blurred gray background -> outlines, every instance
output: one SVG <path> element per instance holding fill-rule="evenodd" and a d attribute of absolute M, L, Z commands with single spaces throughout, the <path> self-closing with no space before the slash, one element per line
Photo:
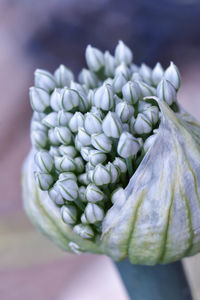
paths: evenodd
<path fill-rule="evenodd" d="M 30 147 L 29 134 L 29 125 L 31 114 L 31 109 L 29 104 L 28 89 L 33 83 L 33 73 L 36 68 L 45 68 L 52 71 L 61 63 L 65 64 L 76 73 L 85 65 L 84 58 L 84 49 L 88 43 L 105 50 L 112 51 L 120 38 L 133 50 L 135 57 L 135 62 L 139 64 L 143 61 L 152 66 L 159 60 L 165 68 L 172 59 L 178 66 L 182 75 L 182 86 L 178 96 L 179 100 L 183 107 L 200 120 L 200 0 L 151 0 L 122 1 L 116 0 L 45 0 L 41 1 L 37 0 L 0 0 L 0 88 L 1 92 L 0 101 L 0 189 L 1 193 L 0 204 L 0 300 L 28 300 L 95 300 L 106 299 L 127 300 L 128 298 L 117 273 L 107 257 L 90 255 L 78 256 L 65 253 L 56 248 L 53 244 L 37 233 L 23 213 L 21 198 L 20 175 L 22 162 Z M 200 255 L 191 258 L 185 259 L 184 262 L 195 299 L 200 300 Z"/>

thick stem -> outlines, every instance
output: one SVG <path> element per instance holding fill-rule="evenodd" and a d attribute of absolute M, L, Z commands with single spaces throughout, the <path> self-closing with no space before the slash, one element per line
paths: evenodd
<path fill-rule="evenodd" d="M 166 265 L 144 266 L 132 265 L 127 259 L 116 263 L 116 266 L 120 274 L 131 300 L 192 300 L 192 298 L 189 285 L 186 278 L 182 264 L 180 261 Z"/>

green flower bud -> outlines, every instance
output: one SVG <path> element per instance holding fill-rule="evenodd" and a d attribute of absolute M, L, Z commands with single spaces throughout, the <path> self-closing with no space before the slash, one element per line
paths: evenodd
<path fill-rule="evenodd" d="M 88 45 L 86 49 L 85 55 L 87 64 L 90 70 L 94 72 L 96 72 L 100 70 L 104 65 L 104 56 L 102 52 L 98 49 L 89 45 Z"/>
<path fill-rule="evenodd" d="M 41 190 L 48 190 L 51 186 L 53 183 L 53 178 L 50 174 L 43 172 L 35 172 L 34 175 L 35 175 L 35 179 L 38 185 Z"/>
<path fill-rule="evenodd" d="M 109 170 L 104 166 L 102 164 L 98 164 L 95 168 L 93 172 L 92 170 L 92 180 L 95 185 L 100 186 L 107 184 L 109 184 L 111 182 L 111 178 Z"/>
<path fill-rule="evenodd" d="M 81 147 L 84 146 L 89 146 L 91 144 L 91 140 L 90 136 L 86 131 L 84 128 L 80 127 L 79 126 L 77 137 L 78 140 L 81 145 Z"/>
<path fill-rule="evenodd" d="M 161 64 L 158 62 L 155 66 L 152 71 L 152 80 L 153 84 L 157 86 L 158 84 L 161 80 L 164 74 L 164 70 Z"/>
<path fill-rule="evenodd" d="M 123 128 L 122 129 L 122 124 L 119 118 L 116 113 L 112 112 L 108 112 L 108 113 L 103 121 L 102 126 L 102 128 L 106 136 L 115 138 L 119 138 L 122 132 Z"/>
<path fill-rule="evenodd" d="M 60 154 L 69 156 L 69 157 L 73 158 L 77 155 L 77 151 L 75 147 L 73 146 L 69 146 L 61 145 L 59 148 L 59 150 Z"/>
<path fill-rule="evenodd" d="M 95 114 L 90 112 L 87 112 L 85 116 L 85 120 L 84 125 L 85 129 L 89 134 L 98 133 L 102 132 L 102 122 L 100 118 Z"/>
<path fill-rule="evenodd" d="M 115 67 L 115 58 L 111 55 L 109 51 L 105 51 L 104 55 L 105 67 L 105 75 L 108 77 L 112 76 L 111 77 L 114 75 Z"/>
<path fill-rule="evenodd" d="M 58 157 L 54 157 L 55 165 L 56 169 L 59 171 L 63 172 L 67 171 L 67 172 L 71 171 L 75 171 L 77 167 L 75 162 L 74 159 L 69 156 L 65 155 L 61 157 L 60 156 Z"/>
<path fill-rule="evenodd" d="M 69 125 L 68 125 L 71 131 L 75 133 L 78 132 L 78 128 L 81 127 L 83 127 L 84 123 L 84 117 L 82 113 L 80 112 L 75 112 L 75 113 L 72 117 L 69 122 Z"/>
<path fill-rule="evenodd" d="M 93 203 L 95 203 L 103 200 L 105 196 L 102 190 L 99 189 L 96 185 L 91 183 L 91 184 L 88 185 L 85 191 L 85 197 L 86 201 Z"/>
<path fill-rule="evenodd" d="M 129 81 L 123 86 L 122 91 L 123 97 L 127 102 L 131 104 L 135 104 L 138 100 L 140 97 L 141 93 L 140 88 L 137 82 L 133 82 Z"/>
<path fill-rule="evenodd" d="M 120 156 L 124 158 L 132 157 L 132 156 L 136 155 L 140 148 L 140 144 L 136 138 L 131 134 L 128 132 L 123 132 L 121 136 L 120 137 L 117 148 L 117 151 Z"/>
<path fill-rule="evenodd" d="M 169 81 L 175 88 L 177 91 L 180 87 L 181 81 L 180 74 L 177 67 L 176 66 L 173 62 L 171 62 L 169 67 L 165 70 L 164 75 L 165 79 Z"/>
<path fill-rule="evenodd" d="M 71 81 L 75 80 L 74 79 L 74 76 L 71 70 L 66 67 L 65 66 L 61 64 L 56 70 L 54 73 L 54 76 L 56 80 L 57 86 L 62 88 L 63 87 L 70 86 Z"/>
<path fill-rule="evenodd" d="M 170 82 L 165 79 L 162 79 L 158 85 L 157 90 L 157 95 L 160 99 L 165 101 L 170 105 L 174 102 L 176 102 L 176 91 L 174 87 Z"/>
<path fill-rule="evenodd" d="M 84 84 L 89 88 L 94 88 L 96 87 L 98 83 L 98 79 L 96 75 L 92 72 L 86 69 L 82 69 L 81 73 L 79 75 L 79 79 L 80 83 Z"/>
<path fill-rule="evenodd" d="M 73 205 L 63 205 L 61 209 L 61 213 L 63 221 L 67 224 L 75 224 L 77 220 L 77 210 L 75 206 Z"/>
<path fill-rule="evenodd" d="M 65 145 L 69 145 L 71 141 L 72 137 L 72 135 L 70 131 L 67 127 L 63 127 L 59 126 L 61 127 L 56 127 L 55 129 L 55 133 L 57 138 L 60 142 L 61 143 Z"/>
<path fill-rule="evenodd" d="M 107 158 L 106 154 L 98 150 L 91 150 L 89 153 L 89 162 L 94 166 L 98 165 L 97 164 L 105 162 Z"/>
<path fill-rule="evenodd" d="M 148 84 L 151 85 L 152 81 L 152 69 L 150 67 L 143 63 L 140 68 L 139 70 L 139 74 L 141 75 L 143 80 Z"/>
<path fill-rule="evenodd" d="M 77 182 L 71 179 L 65 178 L 66 179 L 59 180 L 58 179 L 57 184 L 59 191 L 63 198 L 67 200 L 68 201 L 74 201 L 78 196 L 78 187 Z"/>
<path fill-rule="evenodd" d="M 53 169 L 54 163 L 52 156 L 46 151 L 40 151 L 36 153 L 35 158 L 35 162 L 38 167 L 42 172 L 51 173 L 52 169 Z"/>
<path fill-rule="evenodd" d="M 41 148 L 45 148 L 47 145 L 48 141 L 47 134 L 43 131 L 40 130 L 34 131 L 35 130 L 31 131 L 31 141 L 33 146 L 39 149 Z"/>
<path fill-rule="evenodd" d="M 74 226 L 73 231 L 77 234 L 81 236 L 81 237 L 85 239 L 89 239 L 93 238 L 94 234 L 93 230 L 92 230 L 91 226 L 82 224 L 77 224 L 79 225 Z"/>
<path fill-rule="evenodd" d="M 39 69 L 37 69 L 34 74 L 34 76 L 35 86 L 44 90 L 48 92 L 50 92 L 55 88 L 56 84 L 55 80 L 51 73 L 47 72 L 47 71 Z"/>
<path fill-rule="evenodd" d="M 102 109 L 103 110 L 108 111 L 112 109 L 114 103 L 113 98 L 113 90 L 111 86 L 112 85 L 106 84 L 102 85 L 104 86 L 99 87 L 96 91 L 94 95 L 94 102 L 95 106 Z"/>
<path fill-rule="evenodd" d="M 103 220 L 104 216 L 104 212 L 103 209 L 96 204 L 94 203 L 88 203 L 85 209 L 85 210 L 84 214 L 86 219 L 90 224 L 94 224 Z"/>
<path fill-rule="evenodd" d="M 63 92 L 62 98 L 61 101 L 61 105 L 62 109 L 66 111 L 70 111 L 75 108 L 79 106 L 79 100 L 80 102 L 79 93 L 78 95 L 77 91 L 67 88 L 65 88 Z"/>
<path fill-rule="evenodd" d="M 128 65 L 130 65 L 132 63 L 133 55 L 131 50 L 121 41 L 119 41 L 118 44 L 115 49 L 115 56 L 117 64 L 123 63 L 123 62 Z"/>
<path fill-rule="evenodd" d="M 93 146 L 95 148 L 100 151 L 107 153 L 109 153 L 111 151 L 112 147 L 112 141 L 103 133 L 98 133 L 96 134 L 92 134 L 91 139 L 91 143 Z"/>
<path fill-rule="evenodd" d="M 58 116 L 56 112 L 52 112 L 48 114 L 42 121 L 43 124 L 50 128 L 54 128 L 54 127 L 58 126 Z"/>
<path fill-rule="evenodd" d="M 123 87 L 127 82 L 127 80 L 123 73 L 120 73 L 116 74 L 113 80 L 112 86 L 115 93 L 121 93 Z"/>
<path fill-rule="evenodd" d="M 116 107 L 115 111 L 121 120 L 123 122 L 127 122 L 134 113 L 134 108 L 130 105 L 125 102 L 121 102 L 116 105 Z"/>
<path fill-rule="evenodd" d="M 152 130 L 152 125 L 151 121 L 145 114 L 141 113 L 139 113 L 135 121 L 134 128 L 134 129 L 137 134 L 146 134 L 151 132 Z"/>
<path fill-rule="evenodd" d="M 37 112 L 44 112 L 47 107 L 49 107 L 50 103 L 50 97 L 47 91 L 43 90 L 42 88 L 32 87 L 31 87 L 29 92 L 30 98 L 30 102 L 33 110 Z"/>

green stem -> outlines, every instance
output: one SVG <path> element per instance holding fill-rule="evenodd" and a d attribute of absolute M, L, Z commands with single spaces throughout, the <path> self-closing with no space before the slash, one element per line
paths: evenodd
<path fill-rule="evenodd" d="M 180 261 L 166 265 L 146 266 L 133 265 L 127 259 L 120 262 L 115 263 L 116 266 L 120 274 L 131 300 L 192 300 L 190 288 L 186 278 L 182 264 Z"/>
<path fill-rule="evenodd" d="M 134 171 L 133 168 L 133 162 L 134 158 L 133 157 L 129 157 L 125 159 L 126 161 L 126 163 L 128 171 L 130 178 L 132 176 Z"/>

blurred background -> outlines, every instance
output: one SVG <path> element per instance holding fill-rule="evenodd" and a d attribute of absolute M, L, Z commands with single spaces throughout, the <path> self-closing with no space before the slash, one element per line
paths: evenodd
<path fill-rule="evenodd" d="M 0 0 L 0 88 L 1 92 L 0 127 L 0 189 L 1 193 L 0 206 L 0 300 L 26 299 L 33 300 L 97 300 L 104 299 L 127 300 L 128 297 L 110 260 L 106 257 L 90 255 L 76 256 L 64 253 L 43 237 L 33 228 L 24 214 L 22 209 L 20 179 L 21 165 L 30 147 L 29 134 L 29 125 L 31 114 L 31 109 L 29 104 L 28 89 L 33 83 L 33 73 L 36 68 L 45 68 L 52 72 L 61 63 L 65 64 L 76 73 L 85 65 L 84 58 L 84 49 L 88 43 L 103 50 L 108 49 L 112 52 L 117 42 L 121 38 L 133 51 L 137 65 L 143 61 L 153 67 L 158 60 L 166 67 L 172 59 L 179 68 L 182 75 L 182 86 L 179 93 L 179 103 L 200 121 L 200 0 L 137 0 L 133 1 L 123 0 L 45 0 L 41 1 L 37 0 Z M 185 259 L 184 264 L 192 289 L 195 300 L 200 300 L 200 254 L 192 258 Z"/>

